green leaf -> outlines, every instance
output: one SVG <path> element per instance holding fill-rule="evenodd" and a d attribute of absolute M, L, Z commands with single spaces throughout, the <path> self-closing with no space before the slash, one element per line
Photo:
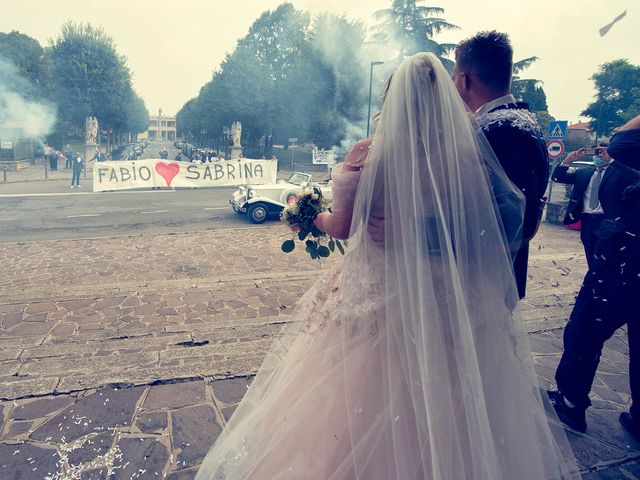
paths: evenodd
<path fill-rule="evenodd" d="M 295 242 L 292 240 L 286 240 L 288 241 L 284 241 L 281 247 L 281 250 L 286 253 L 288 253 L 294 250 L 295 246 Z"/>
<path fill-rule="evenodd" d="M 325 258 L 329 256 L 330 254 L 330 249 L 325 246 L 320 246 L 318 249 L 318 255 Z"/>
<path fill-rule="evenodd" d="M 344 247 L 343 247 L 341 242 L 338 240 L 336 240 L 336 245 L 341 254 L 344 255 L 345 253 Z"/>
<path fill-rule="evenodd" d="M 329 243 L 328 241 L 328 247 L 331 252 L 334 252 L 335 250 L 335 243 L 333 239 L 330 239 Z"/>
<path fill-rule="evenodd" d="M 324 232 L 323 232 L 315 226 L 315 224 L 314 223 L 311 227 L 311 233 L 314 237 L 318 237 L 322 236 Z"/>
<path fill-rule="evenodd" d="M 308 248 L 311 248 L 315 246 L 315 241 L 310 239 L 307 239 L 305 243 Z"/>
<path fill-rule="evenodd" d="M 307 237 L 309 232 L 307 230 L 303 229 L 298 232 L 298 237 L 300 241 L 303 241 Z"/>

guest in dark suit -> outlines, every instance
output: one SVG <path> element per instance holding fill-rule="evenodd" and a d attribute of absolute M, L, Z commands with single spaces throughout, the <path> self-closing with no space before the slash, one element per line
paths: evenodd
<path fill-rule="evenodd" d="M 95 155 L 91 158 L 91 161 L 94 161 L 103 162 L 107 160 L 106 155 L 100 151 L 99 147 L 96 147 L 96 151 Z"/>
<path fill-rule="evenodd" d="M 73 154 L 70 144 L 66 144 L 63 150 L 64 155 L 66 160 L 65 163 L 65 169 L 71 168 L 72 164 Z"/>
<path fill-rule="evenodd" d="M 632 404 L 629 413 L 625 412 L 620 415 L 620 420 L 624 427 L 640 439 L 640 312 L 638 300 L 640 289 L 640 115 L 622 128 L 611 140 L 608 152 L 613 159 L 602 178 L 598 194 L 604 217 L 595 234 L 594 261 L 589 269 L 564 332 L 564 351 L 556 373 L 557 391 L 550 391 L 549 395 L 561 420 L 569 426 L 582 431 L 586 429 L 585 411 L 591 404 L 589 394 L 598 365 L 604 342 L 611 337 L 618 328 L 627 324 L 630 365 L 629 369 Z"/>
<path fill-rule="evenodd" d="M 526 288 L 529 242 L 536 234 L 541 218 L 545 200 L 544 195 L 549 175 L 549 169 L 545 142 L 536 118 L 525 103 L 517 102 L 511 92 L 512 62 L 513 52 L 507 34 L 492 32 L 481 32 L 457 45 L 455 52 L 456 62 L 453 74 L 453 79 L 460 96 L 475 115 L 476 120 L 485 135 L 509 179 L 521 190 L 526 199 L 524 222 L 522 229 L 522 243 L 513 256 L 514 271 L 520 297 L 524 299 Z M 503 218 L 506 230 L 508 220 Z"/>
<path fill-rule="evenodd" d="M 570 153 L 564 161 L 556 167 L 551 178 L 556 182 L 573 185 L 572 191 L 563 224 L 569 225 L 581 221 L 581 230 L 580 237 L 584 247 L 588 266 L 592 266 L 594 262 L 594 248 L 596 240 L 595 232 L 604 218 L 602 206 L 599 200 L 599 189 L 604 174 L 612 158 L 608 155 L 606 145 L 602 144 L 594 149 L 596 154 L 592 157 L 593 165 L 577 169 L 571 166 L 575 161 L 584 159 L 585 148 Z"/>
<path fill-rule="evenodd" d="M 80 175 L 84 168 L 84 161 L 80 154 L 80 152 L 76 152 L 76 153 L 72 160 L 72 172 L 71 189 L 75 187 L 80 189 Z"/>

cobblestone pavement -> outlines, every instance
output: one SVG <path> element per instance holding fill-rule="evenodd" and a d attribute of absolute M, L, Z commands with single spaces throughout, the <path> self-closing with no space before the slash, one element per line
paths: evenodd
<path fill-rule="evenodd" d="M 147 478 L 190 479 L 247 388 L 273 338 L 299 298 L 338 255 L 322 263 L 311 261 L 299 249 L 285 256 L 278 248 L 287 235 L 279 225 L 197 233 L 2 244 L 0 251 L 0 422 L 0 479 L 122 479 Z M 528 296 L 522 307 L 542 387 L 551 385 L 562 347 L 561 332 L 586 268 L 576 231 L 544 225 L 532 248 Z M 594 408 L 588 410 L 588 433 L 569 432 L 570 440 L 587 479 L 640 478 L 640 445 L 619 426 L 616 416 L 629 405 L 627 340 L 623 331 L 607 344 L 593 391 Z"/>

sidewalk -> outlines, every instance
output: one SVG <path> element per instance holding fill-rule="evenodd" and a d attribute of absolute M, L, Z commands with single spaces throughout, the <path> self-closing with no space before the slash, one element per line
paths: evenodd
<path fill-rule="evenodd" d="M 278 249 L 287 234 L 279 225 L 263 228 L 249 228 L 182 234 L 4 244 L 0 250 L 0 429 L 0 479 L 70 479 L 139 478 L 192 479 L 202 459 L 241 399 L 270 344 L 301 295 L 338 258 L 338 254 L 323 263 L 310 261 L 299 248 L 287 256 Z M 561 334 L 586 268 L 577 233 L 560 227 L 543 225 L 531 252 L 529 291 L 522 310 L 542 388 L 551 385 L 562 347 Z M 587 479 L 640 478 L 640 445 L 617 423 L 617 415 L 629 406 L 627 337 L 620 333 L 607 343 L 593 391 L 594 408 L 588 410 L 588 433 L 568 432 L 576 456 Z"/>
<path fill-rule="evenodd" d="M 47 164 L 47 177 L 45 177 L 45 170 L 42 162 L 19 171 L 6 171 L 7 182 L 3 182 L 3 173 L 0 168 L 0 195 L 26 194 L 67 193 L 71 191 L 70 187 L 71 183 L 72 171 L 64 168 L 64 161 L 62 165 L 58 165 L 58 170 L 53 171 L 49 170 Z M 92 164 L 91 162 L 85 172 L 80 175 L 80 183 L 81 187 L 79 191 L 84 191 L 88 192 L 92 191 Z"/>

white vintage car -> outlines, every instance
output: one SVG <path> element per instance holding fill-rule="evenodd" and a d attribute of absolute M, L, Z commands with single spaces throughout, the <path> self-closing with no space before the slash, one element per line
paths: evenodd
<path fill-rule="evenodd" d="M 294 171 L 287 180 L 282 180 L 273 184 L 240 186 L 233 194 L 230 203 L 234 211 L 239 214 L 246 214 L 251 223 L 260 224 L 266 221 L 270 216 L 274 217 L 278 215 L 292 198 L 298 196 L 303 189 L 318 186 L 326 197 L 331 197 L 330 186 L 313 183 L 311 175 Z"/>

